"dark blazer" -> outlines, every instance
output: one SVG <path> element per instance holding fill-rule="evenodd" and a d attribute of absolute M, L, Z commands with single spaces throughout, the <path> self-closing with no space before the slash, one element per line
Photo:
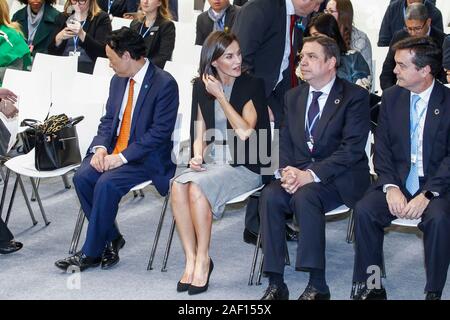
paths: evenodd
<path fill-rule="evenodd" d="M 7 151 L 7 149 L 11 135 L 8 129 L 0 119 L 0 156 L 2 156 L 6 155 Z"/>
<path fill-rule="evenodd" d="M 202 45 L 206 39 L 213 30 L 214 22 L 209 18 L 207 10 L 202 13 L 197 17 L 196 28 L 196 36 L 195 45 Z M 231 29 L 234 23 L 235 17 L 239 7 L 233 6 L 235 5 L 231 5 L 226 9 L 224 29 L 225 28 Z"/>
<path fill-rule="evenodd" d="M 167 193 L 169 186 L 169 181 L 174 175 L 176 166 L 171 159 L 171 153 L 173 146 L 171 138 L 176 120 L 179 102 L 178 87 L 176 82 L 170 74 L 150 64 L 146 74 L 134 109 L 128 146 L 122 153 L 129 163 L 143 163 L 153 175 L 152 180 L 159 193 L 163 195 Z M 119 123 L 119 116 L 121 105 L 129 79 L 115 76 L 111 80 L 109 96 L 106 107 L 106 114 L 101 118 L 97 134 L 88 150 L 95 146 L 103 146 L 107 148 L 108 153 L 112 153 L 117 139 L 117 131 Z"/>
<path fill-rule="evenodd" d="M 84 42 L 79 41 L 79 46 L 85 50 L 87 54 L 93 61 L 93 63 L 78 63 L 78 71 L 88 73 L 92 73 L 94 66 L 97 57 L 106 57 L 105 46 L 107 37 L 111 32 L 111 23 L 108 14 L 101 12 L 91 20 L 89 15 L 83 28 L 87 34 Z M 59 47 L 56 47 L 55 42 L 56 35 L 66 27 L 67 14 L 61 13 L 57 18 L 56 22 L 57 26 L 56 30 L 52 38 L 52 40 L 48 48 L 48 53 L 55 55 L 62 55 L 65 49 L 68 40 L 64 40 Z"/>
<path fill-rule="evenodd" d="M 409 126 L 410 110 L 410 91 L 396 85 L 383 92 L 378 124 L 375 137 L 375 144 L 374 165 L 378 178 L 374 188 L 381 188 L 386 184 L 395 184 L 405 191 L 406 180 L 409 173 L 411 160 L 410 149 L 410 130 Z M 423 159 L 425 183 L 422 189 L 440 193 L 442 195 L 450 191 L 450 90 L 436 80 L 430 99 L 425 120 L 423 151 Z"/>
<path fill-rule="evenodd" d="M 444 41 L 443 48 L 443 67 L 448 70 L 450 70 L 450 35 L 447 35 Z"/>
<path fill-rule="evenodd" d="M 394 57 L 395 55 L 395 51 L 391 49 L 395 43 L 408 37 L 409 37 L 409 33 L 403 29 L 396 32 L 393 37 L 389 46 L 389 50 L 383 65 L 382 71 L 380 77 L 380 87 L 384 90 L 396 84 L 397 80 L 396 76 L 393 71 L 396 65 Z M 430 36 L 437 44 L 441 49 L 446 36 L 443 32 L 431 26 Z M 437 78 L 445 83 L 446 83 L 445 73 L 443 70 Z"/>
<path fill-rule="evenodd" d="M 270 167 L 270 159 L 271 141 L 270 124 L 266 99 L 264 93 L 264 84 L 262 80 L 253 77 L 247 74 L 243 74 L 235 80 L 230 98 L 230 103 L 241 116 L 245 105 L 248 101 L 252 100 L 257 113 L 256 134 L 245 141 L 244 146 L 245 154 L 244 163 L 237 161 L 242 159 L 242 149 L 238 148 L 238 143 L 234 143 L 234 149 L 229 151 L 233 160 L 230 165 L 234 166 L 243 165 L 252 171 L 259 174 L 262 167 Z M 195 137 L 194 124 L 198 115 L 198 106 L 200 108 L 207 130 L 215 128 L 215 122 L 214 105 L 215 99 L 208 94 L 202 80 L 198 78 L 194 80 L 191 116 L 191 144 L 193 144 Z M 232 131 L 231 123 L 227 121 L 228 134 L 227 139 L 228 142 L 238 139 L 237 135 L 230 134 Z M 215 137 L 209 137 L 210 139 L 206 141 L 207 145 L 215 141 Z M 269 181 L 270 176 L 263 177 L 263 182 Z M 260 148 L 263 143 L 267 146 L 266 150 Z M 191 155 L 193 155 L 193 145 L 191 145 Z M 256 162 L 252 160 L 257 153 Z M 263 134 L 262 130 L 266 130 L 266 135 Z"/>
<path fill-rule="evenodd" d="M 243 59 L 243 63 L 254 76 L 264 80 L 266 96 L 268 97 L 273 90 L 278 80 L 280 70 L 285 48 L 286 30 L 286 5 L 285 0 L 252 0 L 240 9 L 236 17 L 232 30 L 237 36 L 239 40 Z M 301 34 L 297 28 L 295 28 L 294 43 L 294 51 L 297 52 L 301 42 Z"/>
<path fill-rule="evenodd" d="M 123 17 L 124 13 L 130 12 L 134 12 L 135 11 L 130 11 L 128 2 L 132 2 L 136 3 L 135 1 L 131 0 L 114 0 L 111 6 L 109 15 L 110 14 L 113 16 L 119 17 Z M 108 6 L 109 0 L 97 0 L 97 3 L 102 10 L 107 13 L 108 13 Z"/>
<path fill-rule="evenodd" d="M 171 59 L 175 44 L 175 26 L 173 22 L 158 16 L 154 24 L 147 34 L 144 40 L 147 50 L 147 56 L 154 64 L 162 69 L 164 68 L 166 61 Z M 143 22 L 134 19 L 131 23 L 130 28 L 138 32 L 139 33 Z"/>
<path fill-rule="evenodd" d="M 173 21 L 178 21 L 178 0 L 169 0 L 169 9 L 172 16 Z"/>
<path fill-rule="evenodd" d="M 234 0 L 233 3 L 233 5 L 242 6 L 248 2 L 248 0 Z"/>
<path fill-rule="evenodd" d="M 37 52 L 42 53 L 47 53 L 49 45 L 53 39 L 52 37 L 57 27 L 56 18 L 61 13 L 48 3 L 44 3 L 44 12 L 43 17 L 37 29 L 32 45 L 33 45 L 33 49 L 31 53 L 33 57 Z M 24 7 L 15 13 L 12 20 L 17 22 L 21 25 L 21 29 L 23 33 L 26 40 L 28 39 L 28 18 L 27 7 Z"/>
<path fill-rule="evenodd" d="M 389 5 L 385 13 L 381 26 L 379 33 L 378 46 L 383 47 L 389 46 L 395 32 L 400 30 L 405 27 L 404 18 L 404 9 L 406 6 L 406 0 L 396 0 Z M 430 2 L 427 1 L 424 3 L 427 8 L 432 21 L 432 26 L 441 31 L 443 31 L 443 20 L 441 12 Z"/>
<path fill-rule="evenodd" d="M 347 206 L 352 207 L 363 195 L 370 183 L 368 160 L 365 153 L 365 147 L 368 137 L 370 121 L 369 116 L 369 96 L 367 90 L 337 77 L 329 95 L 318 124 L 314 148 L 311 153 L 308 147 L 305 129 L 306 106 L 308 99 L 310 84 L 304 83 L 288 91 L 285 96 L 285 120 L 280 132 L 280 168 L 287 166 L 292 166 L 303 170 L 310 169 L 318 176 L 323 184 L 335 184 L 343 201 Z"/>

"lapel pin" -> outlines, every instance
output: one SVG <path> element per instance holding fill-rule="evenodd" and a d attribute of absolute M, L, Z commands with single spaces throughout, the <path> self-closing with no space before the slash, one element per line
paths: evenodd
<path fill-rule="evenodd" d="M 147 83 L 146 85 L 145 83 L 144 88 L 147 89 L 148 87 Z"/>
<path fill-rule="evenodd" d="M 154 34 L 154 32 L 152 32 L 151 31 L 150 36 L 153 36 Z"/>
<path fill-rule="evenodd" d="M 335 104 L 339 104 L 340 103 L 340 99 L 336 99 L 334 102 Z"/>
<path fill-rule="evenodd" d="M 436 115 L 439 115 L 440 112 L 439 109 L 436 108 L 434 111 L 435 116 Z"/>

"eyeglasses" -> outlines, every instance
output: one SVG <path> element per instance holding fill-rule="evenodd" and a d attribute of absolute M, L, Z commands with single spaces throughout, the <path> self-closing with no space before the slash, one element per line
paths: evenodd
<path fill-rule="evenodd" d="M 427 20 L 421 25 L 423 26 L 417 27 L 405 27 L 404 29 L 409 33 L 417 33 L 421 31 L 425 26 L 427 22 Z"/>
<path fill-rule="evenodd" d="M 84 5 L 88 0 L 70 0 L 71 4 L 74 4 L 79 3 L 80 5 Z"/>
<path fill-rule="evenodd" d="M 337 10 L 325 9 L 324 8 L 324 13 L 326 14 L 330 14 L 332 15 L 336 13 L 338 13 L 338 12 Z"/>

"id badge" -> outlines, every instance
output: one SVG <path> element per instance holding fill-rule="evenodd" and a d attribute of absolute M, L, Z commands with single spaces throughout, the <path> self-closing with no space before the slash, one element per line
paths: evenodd
<path fill-rule="evenodd" d="M 314 150 L 313 149 L 313 145 L 314 146 L 312 142 L 310 141 L 308 141 L 307 144 L 310 151 Z"/>
<path fill-rule="evenodd" d="M 75 56 L 80 57 L 80 52 L 76 51 L 70 51 L 69 54 L 69 56 Z"/>

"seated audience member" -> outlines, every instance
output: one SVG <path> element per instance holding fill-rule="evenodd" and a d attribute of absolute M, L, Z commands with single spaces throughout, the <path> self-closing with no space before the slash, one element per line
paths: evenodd
<path fill-rule="evenodd" d="M 312 36 L 325 35 L 335 40 L 340 48 L 341 55 L 337 70 L 337 76 L 350 82 L 355 83 L 369 90 L 371 86 L 371 76 L 369 67 L 359 51 L 349 50 L 340 33 L 338 25 L 333 16 L 329 14 L 319 14 L 311 19 L 310 23 L 308 26 L 308 34 Z"/>
<path fill-rule="evenodd" d="M 334 16 L 338 23 L 342 38 L 343 38 L 347 46 L 347 48 L 355 50 L 361 53 L 370 69 L 371 74 L 373 75 L 372 64 L 372 49 L 370 41 L 366 33 L 358 29 L 353 25 L 354 21 L 353 22 L 354 13 L 352 3 L 350 0 L 330 0 L 327 4 L 326 9 L 323 11 Z"/>
<path fill-rule="evenodd" d="M 55 19 L 61 13 L 52 6 L 57 0 L 21 0 L 20 2 L 26 5 L 26 6 L 15 13 L 12 20 L 17 22 L 21 25 L 21 29 L 30 49 L 31 53 L 33 57 L 36 53 L 47 53 L 49 45 L 57 27 Z"/>
<path fill-rule="evenodd" d="M 443 69 L 444 67 L 446 71 L 447 83 L 450 83 L 450 35 L 448 35 L 445 39 L 443 46 Z"/>
<path fill-rule="evenodd" d="M 76 191 L 84 213 L 89 221 L 85 242 L 80 252 L 67 258 L 56 261 L 55 265 L 65 271 L 70 267 L 77 267 L 80 271 L 101 265 L 102 269 L 110 268 L 119 262 L 119 251 L 126 243 L 114 222 L 116 218 L 120 200 L 133 187 L 151 179 L 160 194 L 167 194 L 169 187 L 169 181 L 174 175 L 176 166 L 171 160 L 171 152 L 173 145 L 171 138 L 176 120 L 179 101 L 177 84 L 171 75 L 155 66 L 146 58 L 146 49 L 144 41 L 138 33 L 128 28 L 124 27 L 119 30 L 113 31 L 107 40 L 106 51 L 111 66 L 116 74 L 111 80 L 110 93 L 106 107 L 106 113 L 101 119 L 97 134 L 90 145 L 88 153 L 73 179 Z"/>
<path fill-rule="evenodd" d="M 395 71 L 399 84 L 384 91 L 375 138 L 374 164 L 378 179 L 361 201 L 355 205 L 355 261 L 353 278 L 354 286 L 353 298 L 358 300 L 387 299 L 386 291 L 383 287 L 380 279 L 373 279 L 379 286 L 375 287 L 369 278 L 368 267 L 376 266 L 381 270 L 383 263 L 383 250 L 384 228 L 397 218 L 408 219 L 420 219 L 419 228 L 423 233 L 426 280 L 425 292 L 427 300 L 439 300 L 446 281 L 450 258 L 450 187 L 449 183 L 450 177 L 450 90 L 435 79 L 441 68 L 441 50 L 430 37 L 411 37 L 394 44 L 396 66 Z M 418 264 L 410 268 L 421 268 Z"/>
<path fill-rule="evenodd" d="M 131 22 L 130 28 L 138 33 L 143 37 L 147 50 L 147 58 L 151 60 L 153 64 L 163 69 L 165 65 L 166 61 L 170 60 L 175 46 L 175 25 L 171 20 L 171 16 L 168 10 L 168 0 L 141 0 L 140 5 L 142 12 L 146 15 Z"/>
<path fill-rule="evenodd" d="M 172 184 L 171 195 L 172 210 L 185 254 L 186 264 L 184 273 L 177 285 L 177 292 L 188 291 L 189 294 L 197 294 L 207 290 L 213 266 L 209 251 L 211 234 L 212 220 L 222 218 L 226 202 L 239 195 L 261 186 L 262 182 L 261 170 L 261 145 L 267 146 L 265 150 L 270 150 L 270 127 L 263 81 L 248 75 L 242 68 L 242 59 L 239 45 L 236 36 L 228 32 L 215 31 L 207 38 L 202 49 L 199 71 L 200 76 L 194 80 L 191 123 L 191 151 L 192 157 L 189 162 L 190 168 L 175 178 Z"/>
<path fill-rule="evenodd" d="M 284 281 L 285 258 L 287 249 L 284 236 L 285 216 L 286 212 L 293 212 L 300 227 L 295 270 L 310 272 L 309 283 L 298 299 L 303 300 L 330 300 L 330 293 L 325 277 L 325 213 L 344 204 L 351 208 L 363 195 L 370 183 L 368 161 L 365 152 L 365 147 L 369 131 L 369 95 L 367 90 L 337 77 L 337 68 L 341 56 L 340 49 L 334 40 L 325 36 L 305 38 L 300 58 L 300 64 L 305 83 L 287 92 L 285 98 L 285 120 L 280 132 L 280 168 L 276 177 L 279 178 L 263 189 L 260 199 L 261 229 L 264 258 L 263 271 L 269 276 L 269 285 L 261 300 L 288 300 L 289 291 Z"/>
<path fill-rule="evenodd" d="M 19 250 L 23 247 L 22 243 L 15 241 L 13 235 L 7 227 L 3 220 L 0 217 L 0 254 L 8 254 Z M 0 113 L 4 114 L 8 118 L 14 117 L 17 113 L 17 109 L 15 108 L 14 104 L 17 100 L 17 96 L 10 91 L 4 88 L 0 88 Z M 10 137 L 10 133 L 0 118 L 0 158 L 6 154 L 8 144 Z"/>
<path fill-rule="evenodd" d="M 74 55 L 78 56 L 78 72 L 92 73 L 97 57 L 106 57 L 105 48 L 106 38 L 111 31 L 111 23 L 108 15 L 99 8 L 95 0 L 67 0 L 64 7 L 64 12 L 58 16 L 56 22 L 58 26 L 52 41 L 49 46 L 48 51 L 50 54 L 64 56 Z"/>
<path fill-rule="evenodd" d="M 6 68 L 25 70 L 30 66 L 31 60 L 30 51 L 25 41 L 22 33 L 20 29 L 20 25 L 16 22 L 11 23 L 9 16 L 9 9 L 6 0 L 0 0 L 0 86 L 2 82 Z"/>
<path fill-rule="evenodd" d="M 178 0 L 169 0 L 169 2 L 168 7 L 172 17 L 173 21 L 178 21 Z"/>
<path fill-rule="evenodd" d="M 382 72 L 380 76 L 380 85 L 383 90 L 395 85 L 397 81 L 396 75 L 394 74 L 395 62 L 394 56 L 396 52 L 391 48 L 399 41 L 411 36 L 424 36 L 429 35 L 441 49 L 442 47 L 445 36 L 445 34 L 431 25 L 432 22 L 425 5 L 421 3 L 414 3 L 406 8 L 405 21 L 405 29 L 396 32 L 391 42 L 389 50 L 383 65 Z M 438 80 L 445 81 L 445 74 L 443 70 L 438 76 Z"/>
<path fill-rule="evenodd" d="M 137 10 L 131 11 L 130 12 L 129 3 L 133 3 L 133 9 L 137 9 L 136 4 L 135 6 L 136 0 L 96 0 L 99 7 L 111 17 L 109 18 L 116 17 L 123 17 L 125 13 L 134 12 Z"/>
<path fill-rule="evenodd" d="M 443 20 L 441 12 L 433 4 L 428 1 L 420 0 L 394 0 L 388 7 L 384 15 L 381 26 L 379 34 L 378 45 L 380 47 L 385 47 L 389 46 L 394 35 L 398 31 L 405 27 L 405 11 L 408 6 L 414 3 L 423 3 L 427 8 L 430 17 L 432 22 L 432 26 L 441 31 L 443 31 Z"/>
<path fill-rule="evenodd" d="M 238 9 L 235 5 L 231 5 L 229 0 L 208 0 L 210 4 L 210 8 L 206 11 L 202 13 L 197 17 L 196 28 L 196 36 L 195 45 L 203 45 L 203 43 L 210 33 L 214 31 L 224 31 L 231 30 Z"/>

